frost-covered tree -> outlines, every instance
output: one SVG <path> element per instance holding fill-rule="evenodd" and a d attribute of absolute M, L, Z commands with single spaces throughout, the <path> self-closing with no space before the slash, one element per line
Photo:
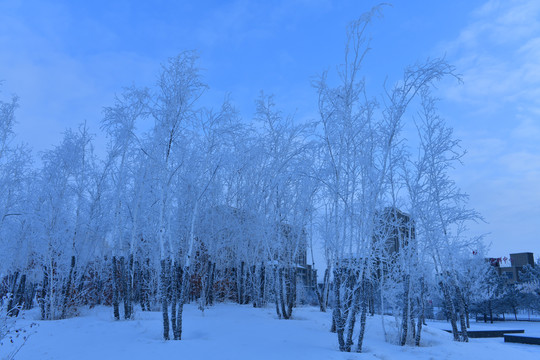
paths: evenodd
<path fill-rule="evenodd" d="M 267 226 L 265 245 L 267 258 L 271 261 L 274 286 L 274 291 L 277 315 L 281 318 L 290 319 L 296 302 L 297 284 L 297 273 L 298 257 L 305 252 L 307 248 L 306 228 L 312 211 L 314 184 L 308 173 L 310 166 L 310 159 L 306 158 L 305 154 L 310 144 L 308 138 L 308 124 L 295 125 L 292 117 L 284 117 L 280 111 L 276 110 L 272 97 L 267 97 L 262 94 L 257 102 L 257 111 L 256 118 L 262 125 L 263 129 L 259 139 L 263 145 L 264 159 L 264 166 L 261 170 L 263 175 L 264 214 Z"/>
<path fill-rule="evenodd" d="M 460 282 L 460 259 L 465 257 L 478 247 L 478 238 L 470 238 L 466 235 L 467 223 L 471 221 L 477 221 L 481 219 L 477 212 L 466 207 L 467 195 L 461 192 L 449 175 L 450 170 L 456 165 L 460 163 L 463 153 L 459 146 L 459 141 L 453 137 L 452 130 L 436 112 L 435 101 L 426 89 L 422 94 L 422 101 L 421 122 L 418 126 L 420 142 L 419 159 L 414 162 L 411 189 L 414 189 L 416 219 L 418 227 L 425 241 L 424 248 L 431 258 L 440 292 L 444 300 L 450 319 L 455 340 L 467 341 L 466 322 L 466 306 Z M 461 336 L 457 329 L 458 314 L 461 328 Z M 458 295 L 453 298 L 452 294 Z"/>
<path fill-rule="evenodd" d="M 164 338 L 169 340 L 168 296 L 169 288 L 175 287 L 176 272 L 180 265 L 177 256 L 180 250 L 174 240 L 174 235 L 171 231 L 173 196 L 171 192 L 174 181 L 183 162 L 183 155 L 182 151 L 185 146 L 182 142 L 185 138 L 184 130 L 189 122 L 193 121 L 196 115 L 196 102 L 207 87 L 202 81 L 197 66 L 197 54 L 193 52 L 184 52 L 175 57 L 169 59 L 163 67 L 156 87 L 155 94 L 151 94 L 151 100 L 148 111 L 154 122 L 154 127 L 150 136 L 146 152 L 151 163 L 157 198 L 157 236 L 159 247 L 161 273 L 160 278 L 161 303 L 163 315 Z M 185 260 L 183 266 L 188 268 L 195 239 L 193 232 L 188 239 L 187 247 L 184 254 Z M 198 199 L 192 205 L 192 219 L 196 219 L 198 208 Z M 173 331 L 175 339 L 179 339 L 181 334 L 177 331 Z M 181 313 L 176 316 L 177 321 L 181 320 Z M 172 330 L 176 330 L 179 326 L 175 324 Z"/>
<path fill-rule="evenodd" d="M 369 49 L 369 42 L 364 32 L 379 8 L 375 8 L 350 25 L 345 55 L 345 62 L 339 69 L 339 86 L 329 87 L 326 73 L 316 84 L 319 96 L 319 109 L 322 125 L 325 159 L 327 165 L 326 176 L 321 179 L 327 193 L 327 218 L 330 223 L 325 227 L 331 229 L 326 236 L 331 235 L 332 255 L 335 259 L 334 278 L 335 301 L 333 319 L 341 351 L 351 351 L 353 343 L 353 334 L 357 316 L 360 315 L 360 327 L 356 351 L 361 352 L 376 263 L 382 264 L 385 236 L 378 236 L 381 229 L 376 227 L 378 215 L 386 205 L 396 206 L 395 194 L 396 178 L 394 172 L 399 160 L 402 127 L 406 110 L 421 91 L 451 72 L 452 68 L 440 59 L 430 60 L 406 69 L 402 79 L 389 89 L 385 89 L 381 107 L 378 101 L 369 98 L 360 71 L 363 60 Z M 410 301 L 408 279 L 413 270 L 404 263 L 400 268 L 405 279 L 404 296 L 407 300 L 403 308 L 408 310 Z M 402 248 L 401 253 L 416 251 L 411 240 L 409 247 Z M 404 255 L 403 259 L 412 260 L 410 256 Z M 392 226 L 391 222 L 383 226 Z"/>
<path fill-rule="evenodd" d="M 139 140 L 136 134 L 137 122 L 146 116 L 148 96 L 145 90 L 140 90 L 133 88 L 127 88 L 121 95 L 116 97 L 114 106 L 105 108 L 102 123 L 102 127 L 107 133 L 110 139 L 107 166 L 113 190 L 110 197 L 113 207 L 113 218 L 110 224 L 110 240 L 112 244 L 113 308 L 115 320 L 120 318 L 119 309 L 120 293 L 123 293 L 124 301 L 124 316 L 127 320 L 132 315 L 132 299 L 133 289 L 135 244 L 137 223 L 139 219 L 138 206 L 134 206 L 134 212 L 129 213 L 129 187 L 139 183 L 136 178 L 138 174 L 134 172 Z M 137 200 L 139 194 L 133 194 Z"/>
<path fill-rule="evenodd" d="M 83 270 L 86 264 L 77 264 L 77 260 L 80 256 L 85 257 L 89 246 L 89 234 L 88 223 L 90 219 L 89 183 L 95 168 L 95 161 L 91 141 L 91 137 L 85 124 L 82 124 L 77 131 L 66 130 L 62 143 L 52 150 L 47 151 L 43 157 L 43 167 L 40 171 L 38 180 L 41 190 L 34 205 L 38 235 L 35 240 L 40 262 L 43 266 L 43 278 L 39 296 L 43 319 L 58 319 L 70 315 L 79 294 L 75 291 L 74 282 L 79 270 Z"/>
<path fill-rule="evenodd" d="M 0 247 L 3 255 L 0 267 L 0 297 L 9 299 L 4 306 L 9 316 L 16 316 L 23 306 L 27 308 L 31 307 L 32 290 L 34 282 L 32 260 L 32 249 L 28 237 L 31 231 L 29 214 L 25 205 L 28 199 L 28 192 L 32 164 L 30 150 L 26 145 L 16 144 L 14 130 L 15 122 L 15 112 L 18 106 L 18 99 L 15 95 L 6 102 L 0 100 Z"/>

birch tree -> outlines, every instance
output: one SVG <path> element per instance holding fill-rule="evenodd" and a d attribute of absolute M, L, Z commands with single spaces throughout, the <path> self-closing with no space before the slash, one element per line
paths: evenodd
<path fill-rule="evenodd" d="M 116 97 L 114 106 L 105 108 L 101 127 L 106 131 L 110 139 L 108 161 L 114 189 L 111 200 L 114 205 L 111 235 L 113 253 L 112 258 L 113 293 L 113 311 L 116 321 L 120 318 L 119 310 L 120 292 L 124 293 L 124 316 L 127 320 L 132 315 L 133 269 L 135 248 L 133 230 L 129 243 L 129 254 L 126 259 L 124 248 L 127 232 L 126 220 L 127 222 L 128 190 L 129 172 L 133 167 L 134 152 L 139 141 L 135 133 L 137 124 L 146 115 L 148 96 L 147 91 L 131 88 L 125 89 L 122 94 Z M 131 228 L 136 228 L 134 220 Z M 132 219 L 137 220 L 137 213 Z"/>
<path fill-rule="evenodd" d="M 165 341 L 170 338 L 169 332 L 168 303 L 167 295 L 172 283 L 172 277 L 171 270 L 177 267 L 173 240 L 168 221 L 171 217 L 171 186 L 175 176 L 181 165 L 177 160 L 181 159 L 181 155 L 175 153 L 179 150 L 179 141 L 186 123 L 194 119 L 196 110 L 195 104 L 207 87 L 202 81 L 197 66 L 197 55 L 193 52 L 184 52 L 171 59 L 164 65 L 158 81 L 156 93 L 148 111 L 156 123 L 151 136 L 152 140 L 151 144 L 152 148 L 148 151 L 149 160 L 154 164 L 158 195 L 158 221 L 157 225 L 161 272 L 160 278 L 161 286 L 161 300 L 163 317 L 164 337 Z M 194 238 L 190 238 L 188 246 L 188 255 L 193 246 Z M 179 333 L 175 332 L 174 339 L 179 338 Z M 196 214 L 197 210 L 196 205 L 192 213 Z"/>
<path fill-rule="evenodd" d="M 414 166 L 414 185 L 416 189 L 417 224 L 421 229 L 426 241 L 425 249 L 430 256 L 436 273 L 438 286 L 446 304 L 451 322 L 454 340 L 468 341 L 465 316 L 465 304 L 459 279 L 457 266 L 460 258 L 478 248 L 479 238 L 470 238 L 465 235 L 468 222 L 482 220 L 478 213 L 466 207 L 468 196 L 461 192 L 449 175 L 450 170 L 457 164 L 459 164 L 464 153 L 459 146 L 459 141 L 453 137 L 452 130 L 436 112 L 435 101 L 427 89 L 422 92 L 421 124 L 418 125 L 420 141 L 420 155 Z M 461 332 L 457 330 L 458 313 L 461 327 Z M 458 294 L 454 298 L 451 294 Z"/>
<path fill-rule="evenodd" d="M 453 68 L 440 59 L 429 60 L 406 69 L 402 79 L 389 89 L 385 88 L 382 109 L 377 101 L 369 98 L 360 72 L 362 61 L 368 52 L 370 44 L 364 32 L 379 8 L 375 8 L 350 25 L 345 50 L 345 63 L 338 69 L 340 83 L 336 88 L 329 87 L 325 73 L 316 84 L 319 96 L 319 108 L 328 167 L 328 177 L 323 180 L 331 199 L 330 210 L 334 235 L 332 240 L 336 259 L 334 274 L 335 303 L 333 318 L 341 351 L 351 351 L 353 343 L 353 333 L 358 311 L 360 315 L 360 327 L 356 351 L 361 352 L 364 334 L 370 288 L 374 262 L 373 243 L 376 233 L 375 225 L 378 212 L 384 207 L 384 201 L 393 183 L 391 172 L 400 141 L 400 135 L 406 111 L 419 92 L 444 76 L 452 73 Z"/>

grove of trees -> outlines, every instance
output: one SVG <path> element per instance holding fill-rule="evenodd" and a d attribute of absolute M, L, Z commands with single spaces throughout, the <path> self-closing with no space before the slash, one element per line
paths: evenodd
<path fill-rule="evenodd" d="M 95 156 L 94 137 L 85 123 L 66 131 L 61 143 L 42 154 L 40 166 L 33 165 L 29 146 L 16 144 L 14 129 L 18 100 L 15 96 L 0 103 L 0 292 L 8 314 L 15 317 L 20 309 L 39 305 L 42 318 L 52 320 L 75 316 L 80 306 L 111 305 L 116 320 L 133 318 L 134 311 L 162 311 L 164 339 L 181 340 L 183 304 L 194 301 L 203 312 L 216 301 L 232 301 L 257 307 L 274 306 L 278 318 L 291 319 L 301 291 L 311 293 L 322 311 L 330 310 L 340 351 L 362 351 L 367 316 L 377 313 L 396 316 L 397 327 L 381 317 L 388 341 L 419 346 L 431 298 L 442 298 L 456 341 L 467 341 L 468 309 L 481 289 L 483 272 L 468 273 L 473 267 L 487 269 L 485 262 L 472 254 L 481 239 L 467 236 L 467 222 L 481 220 L 477 213 L 467 208 L 467 198 L 450 177 L 451 169 L 459 164 L 464 153 L 448 124 L 439 115 L 432 89 L 443 77 L 456 77 L 454 68 L 442 59 L 428 59 L 405 69 L 402 78 L 373 95 L 364 79 L 363 60 L 369 53 L 368 27 L 378 8 L 349 25 L 344 61 L 334 73 L 324 72 L 313 82 L 318 117 L 304 123 L 281 111 L 271 95 L 259 94 L 252 122 L 242 118 L 228 98 L 213 108 L 203 107 L 200 100 L 208 88 L 202 77 L 196 52 L 186 51 L 164 62 L 156 83 L 147 88 L 125 87 L 103 111 L 102 128 L 109 141 L 105 158 Z M 309 249 L 324 254 L 322 285 L 300 290 L 298 260 Z"/>

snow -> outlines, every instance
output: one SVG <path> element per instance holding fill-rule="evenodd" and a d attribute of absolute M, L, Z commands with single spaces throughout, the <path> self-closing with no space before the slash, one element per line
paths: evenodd
<path fill-rule="evenodd" d="M 446 322 L 430 322 L 424 329 L 421 347 L 406 346 L 402 347 L 384 341 L 381 319 L 378 315 L 368 320 L 363 354 L 338 352 L 336 336 L 328 331 L 331 324 L 331 313 L 320 313 L 317 307 L 295 308 L 292 320 L 278 320 L 272 307 L 260 309 L 232 304 L 218 304 L 202 313 L 195 305 L 186 305 L 184 312 L 184 332 L 182 341 L 162 341 L 161 313 L 136 311 L 135 320 L 123 321 L 113 321 L 111 308 L 101 307 L 83 310 L 79 317 L 55 321 L 31 320 L 39 314 L 34 310 L 26 313 L 19 326 L 36 322 L 39 326 L 15 358 L 19 360 L 42 359 L 80 359 L 163 359 L 171 357 L 191 360 L 204 359 L 237 360 L 250 359 L 309 360 L 326 359 L 488 359 L 492 360 L 503 359 L 540 359 L 540 346 L 504 343 L 502 338 L 488 339 L 471 339 L 469 343 L 459 343 L 452 341 L 452 336 L 441 329 L 450 328 Z M 507 328 L 526 329 L 525 335 L 540 332 L 540 323 L 514 322 L 487 324 L 472 322 L 472 329 L 498 329 Z M 385 317 L 385 325 L 390 339 L 396 335 L 393 318 Z M 0 351 L 2 358 L 10 348 L 5 346 Z"/>

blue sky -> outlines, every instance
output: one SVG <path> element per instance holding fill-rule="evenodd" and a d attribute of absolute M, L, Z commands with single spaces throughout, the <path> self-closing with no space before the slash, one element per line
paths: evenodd
<path fill-rule="evenodd" d="M 326 69 L 332 70 L 342 60 L 346 25 L 379 2 L 354 0 L 334 1 L 316 0 L 248 1 L 10 1 L 0 0 L 0 79 L 4 80 L 1 98 L 13 92 L 20 96 L 17 131 L 19 140 L 27 142 L 38 152 L 60 142 L 62 130 L 86 120 L 97 137 L 98 147 L 105 146 L 99 128 L 102 107 L 112 104 L 113 94 L 128 85 L 152 85 L 159 70 L 159 64 L 182 50 L 195 49 L 199 51 L 205 79 L 211 88 L 204 101 L 217 104 L 228 92 L 244 117 L 249 119 L 254 111 L 254 100 L 261 90 L 275 94 L 278 105 L 298 118 L 315 118 L 316 97 L 309 81 Z M 490 255 L 503 256 L 512 252 L 531 251 L 540 256 L 540 4 L 535 0 L 402 1 L 383 8 L 384 17 L 376 20 L 371 28 L 373 49 L 365 63 L 366 80 L 375 95 L 386 77 L 390 81 L 397 79 L 405 66 L 428 57 L 445 56 L 463 77 L 463 85 L 449 80 L 439 85 L 440 109 L 469 153 L 454 174 L 460 186 L 470 194 L 471 205 L 483 214 L 488 223 L 472 226 L 473 233 L 490 233 L 485 240 L 492 243 Z"/>

